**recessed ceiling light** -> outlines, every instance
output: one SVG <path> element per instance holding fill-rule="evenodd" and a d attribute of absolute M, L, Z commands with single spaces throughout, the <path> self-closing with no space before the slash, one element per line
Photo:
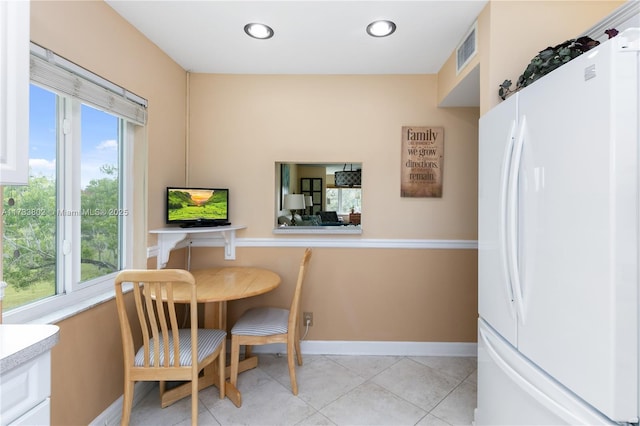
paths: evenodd
<path fill-rule="evenodd" d="M 368 34 L 374 37 L 385 37 L 390 35 L 396 30 L 396 26 L 394 22 L 386 20 L 379 20 L 371 23 L 367 26 L 366 30 Z"/>
<path fill-rule="evenodd" d="M 267 39 L 273 37 L 274 33 L 273 29 L 268 26 L 264 24 L 258 23 L 250 23 L 244 26 L 244 30 L 246 34 L 254 38 L 259 39 Z"/>

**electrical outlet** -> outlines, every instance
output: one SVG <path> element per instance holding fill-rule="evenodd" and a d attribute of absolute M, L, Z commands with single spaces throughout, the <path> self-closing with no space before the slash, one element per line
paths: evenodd
<path fill-rule="evenodd" d="M 313 313 L 311 312 L 304 312 L 303 315 L 303 326 L 307 326 L 307 321 L 309 326 L 313 326 Z"/>

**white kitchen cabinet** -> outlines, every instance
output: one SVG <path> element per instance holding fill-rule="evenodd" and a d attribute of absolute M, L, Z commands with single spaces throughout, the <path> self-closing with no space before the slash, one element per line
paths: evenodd
<path fill-rule="evenodd" d="M 30 68 L 29 64 L 30 48 L 30 32 L 29 10 L 30 2 L 26 1 L 2 0 L 0 4 L 0 156 L 0 185 L 28 184 L 29 95 Z"/>
<path fill-rule="evenodd" d="M 58 342 L 59 327 L 52 325 L 0 325 L 0 425 L 48 425 L 50 421 L 51 366 L 51 348 Z"/>

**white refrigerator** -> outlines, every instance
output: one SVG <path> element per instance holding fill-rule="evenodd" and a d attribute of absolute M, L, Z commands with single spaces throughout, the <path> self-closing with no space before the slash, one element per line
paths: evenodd
<path fill-rule="evenodd" d="M 639 418 L 640 264 L 640 166 L 639 108 L 640 28 L 631 28 L 585 53 L 508 98 L 480 118 L 479 167 L 479 271 L 478 392 L 475 425 L 529 425 L 637 423 Z"/>

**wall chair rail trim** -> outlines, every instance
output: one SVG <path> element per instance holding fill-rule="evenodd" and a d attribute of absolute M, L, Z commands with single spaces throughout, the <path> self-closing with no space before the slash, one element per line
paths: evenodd
<path fill-rule="evenodd" d="M 336 238 L 332 239 L 288 238 L 237 238 L 235 247 L 318 247 L 341 248 L 371 248 L 394 249 L 460 249 L 465 250 L 478 248 L 477 240 L 428 240 L 406 239 L 354 239 Z M 192 247 L 224 247 L 223 241 L 215 239 L 200 239 L 192 242 Z M 147 258 L 155 257 L 159 253 L 158 246 L 147 247 Z M 185 240 L 177 245 L 176 249 L 187 246 L 189 242 Z"/>

